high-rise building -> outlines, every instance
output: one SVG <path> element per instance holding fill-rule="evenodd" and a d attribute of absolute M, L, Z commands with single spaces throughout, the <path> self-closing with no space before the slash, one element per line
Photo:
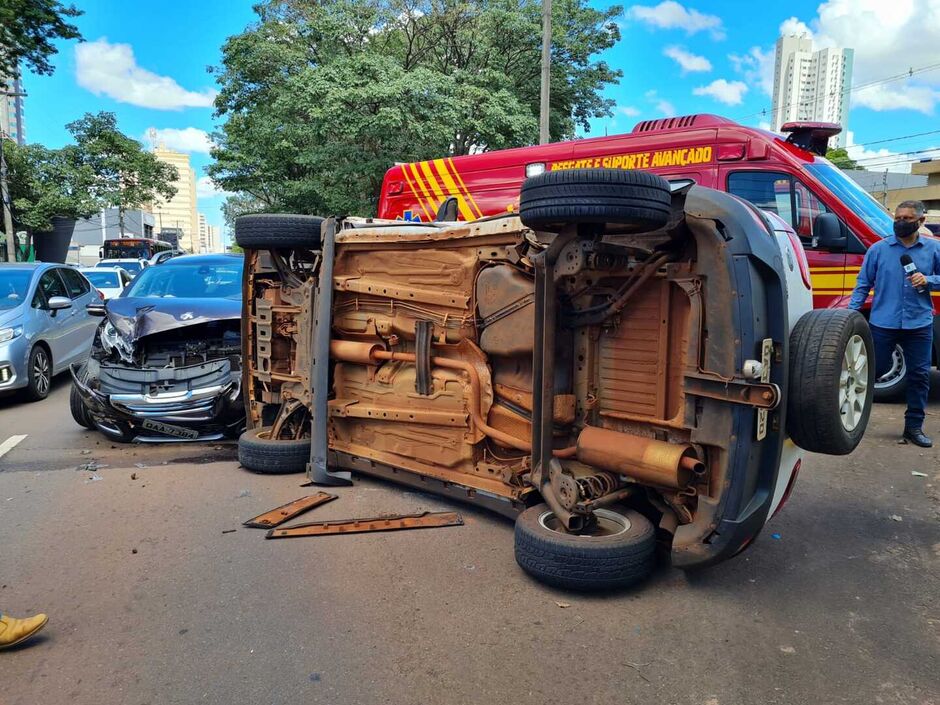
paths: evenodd
<path fill-rule="evenodd" d="M 848 127 L 850 93 L 854 50 L 845 48 L 827 48 L 814 51 L 812 38 L 805 35 L 792 35 L 779 38 L 776 47 L 771 129 L 776 131 L 787 121 L 816 121 L 835 122 L 842 125 L 843 131 L 834 141 L 834 146 L 844 146 Z"/>
<path fill-rule="evenodd" d="M 0 74 L 0 115 L 0 133 L 15 141 L 22 146 L 26 140 L 25 125 L 23 86 L 20 78 L 10 78 Z"/>
<path fill-rule="evenodd" d="M 190 165 L 190 159 L 188 154 L 171 151 L 161 144 L 152 150 L 157 159 L 175 167 L 178 173 L 178 178 L 173 184 L 178 192 L 168 201 L 157 200 L 152 206 L 158 234 L 165 229 L 178 231 L 180 236 L 178 244 L 180 248 L 188 252 L 199 252 L 199 223 L 197 213 L 196 174 Z"/>
<path fill-rule="evenodd" d="M 206 216 L 202 213 L 198 213 L 199 227 L 199 246 L 198 251 L 201 253 L 219 253 L 223 252 L 221 237 L 221 229 L 217 226 L 211 225 L 207 223 Z"/>

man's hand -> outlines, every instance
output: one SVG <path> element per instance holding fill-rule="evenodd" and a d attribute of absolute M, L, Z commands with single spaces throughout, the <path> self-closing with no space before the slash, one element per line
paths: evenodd
<path fill-rule="evenodd" d="M 927 280 L 924 274 L 920 272 L 916 272 L 908 278 L 914 287 L 927 287 Z"/>

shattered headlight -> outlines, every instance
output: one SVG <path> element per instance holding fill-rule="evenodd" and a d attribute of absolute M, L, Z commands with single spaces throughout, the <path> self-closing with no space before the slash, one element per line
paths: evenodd
<path fill-rule="evenodd" d="M 109 320 L 105 324 L 101 332 L 100 339 L 102 347 L 106 353 L 117 351 L 121 358 L 128 362 L 133 362 L 133 346 L 122 337 Z"/>

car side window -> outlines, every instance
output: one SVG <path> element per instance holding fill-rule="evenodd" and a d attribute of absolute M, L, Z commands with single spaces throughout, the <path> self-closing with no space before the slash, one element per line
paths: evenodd
<path fill-rule="evenodd" d="M 57 296 L 69 298 L 68 292 L 61 278 L 54 268 L 44 273 L 40 278 L 37 293 L 41 292 L 43 299 L 43 303 L 47 303 L 51 298 Z"/>
<path fill-rule="evenodd" d="M 792 224 L 794 208 L 793 199 L 792 178 L 787 174 L 765 171 L 741 171 L 732 173 L 728 177 L 728 191 L 733 194 L 750 202 L 758 208 L 775 213 Z"/>
<path fill-rule="evenodd" d="M 80 297 L 90 290 L 83 277 L 77 272 L 71 269 L 62 268 L 58 270 L 65 282 L 68 292 L 69 297 L 74 300 Z"/>
<path fill-rule="evenodd" d="M 793 225 L 805 246 L 811 243 L 813 235 L 813 225 L 819 214 L 831 212 L 802 182 L 794 181 L 794 192 L 796 207 L 796 221 Z"/>

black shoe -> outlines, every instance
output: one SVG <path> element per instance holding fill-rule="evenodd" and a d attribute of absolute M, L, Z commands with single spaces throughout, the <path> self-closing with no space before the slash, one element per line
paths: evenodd
<path fill-rule="evenodd" d="M 928 448 L 932 447 L 932 440 L 924 433 L 922 429 L 918 428 L 919 429 L 904 429 L 903 438 L 920 447 Z"/>

